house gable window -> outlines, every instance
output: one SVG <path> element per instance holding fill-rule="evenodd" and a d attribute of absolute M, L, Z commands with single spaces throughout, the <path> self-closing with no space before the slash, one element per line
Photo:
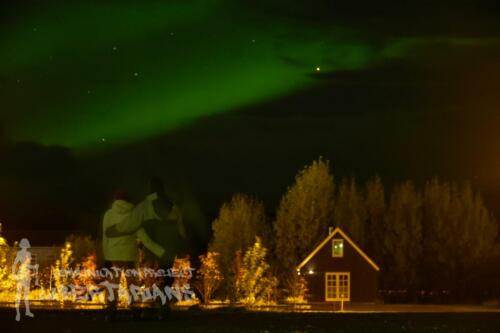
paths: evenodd
<path fill-rule="evenodd" d="M 343 257 L 344 251 L 343 253 L 344 248 L 343 243 L 343 239 L 333 239 L 332 242 L 332 257 Z"/>

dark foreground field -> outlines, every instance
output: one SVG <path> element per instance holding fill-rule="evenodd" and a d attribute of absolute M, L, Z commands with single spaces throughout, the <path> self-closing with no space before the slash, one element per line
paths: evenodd
<path fill-rule="evenodd" d="M 168 320 L 160 321 L 152 319 L 134 320 L 129 312 L 122 312 L 114 323 L 106 321 L 103 312 L 93 311 L 52 311 L 37 309 L 35 313 L 35 318 L 24 318 L 19 322 L 14 321 L 14 309 L 0 309 L 0 332 L 4 333 L 25 332 L 37 333 L 46 332 L 54 333 L 58 332 L 69 333 L 77 332 L 94 333 L 107 332 L 138 333 L 161 332 L 318 332 L 474 332 L 500 332 L 500 313 L 489 312 L 417 313 L 290 313 L 268 312 L 195 311 L 175 311 Z"/>

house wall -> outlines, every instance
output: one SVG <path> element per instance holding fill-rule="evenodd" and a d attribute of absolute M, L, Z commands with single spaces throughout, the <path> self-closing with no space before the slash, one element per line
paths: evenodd
<path fill-rule="evenodd" d="M 332 239 L 321 248 L 309 262 L 301 268 L 300 273 L 307 280 L 308 288 L 309 300 L 313 302 L 325 302 L 325 272 L 350 272 L 350 302 L 375 302 L 377 295 L 377 284 L 378 272 L 350 245 L 348 241 L 344 239 L 344 256 L 340 258 L 332 257 Z M 333 239 L 343 238 L 340 234 L 336 234 Z M 311 269 L 314 274 L 308 274 Z"/>
<path fill-rule="evenodd" d="M 36 263 L 40 265 L 40 270 L 44 268 L 54 264 L 57 259 L 59 259 L 60 252 L 62 247 L 53 247 L 33 247 L 28 250 L 32 253 L 32 258 L 36 260 Z"/>

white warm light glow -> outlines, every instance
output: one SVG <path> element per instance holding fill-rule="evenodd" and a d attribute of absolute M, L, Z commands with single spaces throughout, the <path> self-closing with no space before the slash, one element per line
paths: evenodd
<path fill-rule="evenodd" d="M 332 242 L 332 256 L 335 257 L 343 257 L 343 240 L 341 239 L 333 239 Z"/>

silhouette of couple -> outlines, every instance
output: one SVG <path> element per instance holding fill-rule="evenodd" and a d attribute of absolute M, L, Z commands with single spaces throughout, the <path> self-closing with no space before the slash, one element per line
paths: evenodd
<path fill-rule="evenodd" d="M 124 190 L 118 190 L 114 192 L 112 205 L 103 216 L 103 253 L 106 266 L 124 270 L 133 268 L 138 257 L 139 247 L 142 244 L 146 251 L 149 264 L 157 267 L 162 266 L 166 268 L 170 268 L 175 257 L 185 250 L 186 236 L 181 212 L 178 206 L 166 195 L 162 181 L 154 177 L 150 182 L 149 193 L 143 201 L 135 205 L 131 202 L 128 193 Z M 114 316 L 118 299 L 118 290 L 114 290 L 108 297 L 108 307 L 111 312 L 111 316 Z M 119 276 L 114 275 L 113 281 L 107 281 L 116 285 L 119 284 Z M 126 280 L 129 285 L 133 282 L 130 277 Z"/>

